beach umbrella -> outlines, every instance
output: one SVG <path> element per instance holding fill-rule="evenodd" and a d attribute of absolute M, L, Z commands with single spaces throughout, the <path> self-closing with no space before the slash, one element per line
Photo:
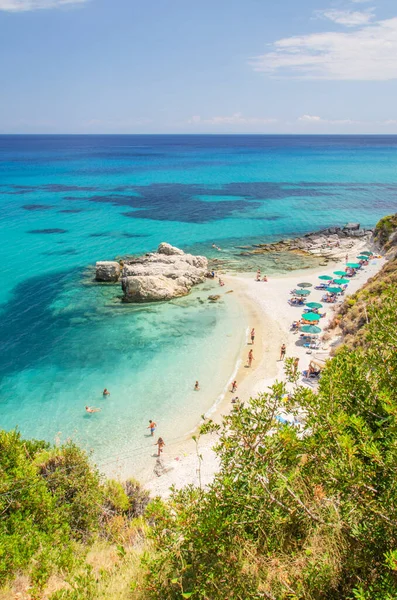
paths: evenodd
<path fill-rule="evenodd" d="M 309 302 L 308 304 L 307 302 L 305 306 L 312 309 L 319 309 L 323 307 L 324 306 L 320 303 L 316 302 Z"/>
<path fill-rule="evenodd" d="M 345 276 L 346 274 L 346 272 L 344 271 L 335 271 L 334 274 L 340 276 Z"/>
<path fill-rule="evenodd" d="M 358 258 L 356 259 L 361 260 L 368 260 L 368 256 L 365 255 L 361 255 L 356 257 Z"/>
<path fill-rule="evenodd" d="M 365 251 L 361 252 L 361 255 L 370 256 L 374 255 L 373 254 L 373 252 L 369 251 Z"/>
<path fill-rule="evenodd" d="M 347 263 L 347 267 L 354 269 L 356 269 L 360 268 L 361 265 L 358 263 Z"/>
<path fill-rule="evenodd" d="M 304 325 L 300 328 L 302 332 L 316 335 L 320 333 L 321 333 L 321 328 L 317 326 L 313 325 Z"/>
<path fill-rule="evenodd" d="M 321 317 L 320 316 L 318 313 L 310 312 L 308 313 L 306 313 L 302 314 L 302 318 L 307 321 L 319 321 Z"/>
<path fill-rule="evenodd" d="M 339 287 L 327 287 L 326 289 L 329 293 L 334 294 L 338 294 L 342 292 L 343 290 Z"/>
<path fill-rule="evenodd" d="M 331 280 L 334 278 L 331 276 L 325 275 L 321 275 L 320 274 L 319 279 L 324 280 Z"/>
<path fill-rule="evenodd" d="M 298 282 L 297 287 L 301 288 L 305 288 L 312 287 L 312 284 L 307 282 L 302 282 L 304 283 L 299 283 Z"/>
<path fill-rule="evenodd" d="M 293 295 L 298 296 L 306 296 L 310 294 L 310 291 L 308 290 L 294 290 L 292 293 Z"/>
<path fill-rule="evenodd" d="M 341 279 L 334 279 L 334 283 L 339 284 L 337 285 L 342 285 L 350 283 L 348 279 L 339 278 Z"/>

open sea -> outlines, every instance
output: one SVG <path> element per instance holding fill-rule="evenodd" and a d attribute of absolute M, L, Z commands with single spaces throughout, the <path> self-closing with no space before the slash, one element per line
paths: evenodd
<path fill-rule="evenodd" d="M 249 326 L 231 293 L 221 303 L 209 304 L 206 297 L 214 291 L 210 283 L 196 289 L 189 297 L 163 304 L 141 306 L 121 305 L 118 287 L 92 284 L 94 261 L 154 250 L 162 240 L 187 250 L 214 256 L 213 241 L 223 249 L 219 256 L 239 268 L 256 268 L 261 262 L 244 263 L 237 246 L 273 240 L 355 220 L 372 227 L 381 216 L 397 211 L 397 136 L 265 136 L 259 135 L 199 136 L 160 135 L 52 136 L 0 136 L 1 317 L 0 350 L 0 428 L 18 428 L 25 436 L 55 440 L 71 437 L 89 450 L 103 469 L 129 457 L 136 475 L 153 459 L 152 440 L 146 437 L 149 418 L 158 422 L 158 433 L 171 445 L 192 429 L 224 392 Z M 102 407 L 100 414 L 88 415 L 83 408 L 86 404 Z M 265 270 L 273 273 L 282 267 L 266 263 Z M 193 392 L 194 380 L 200 380 L 201 393 Z M 101 396 L 104 386 L 112 393 L 106 400 Z"/>

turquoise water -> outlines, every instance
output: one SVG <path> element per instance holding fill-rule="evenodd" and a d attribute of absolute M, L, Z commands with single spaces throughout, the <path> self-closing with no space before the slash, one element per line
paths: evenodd
<path fill-rule="evenodd" d="M 370 227 L 383 215 L 397 210 L 397 136 L 326 137 L 272 136 L 0 136 L 0 202 L 2 262 L 0 361 L 0 426 L 7 429 L 18 425 L 23 434 L 52 440 L 71 436 L 91 450 L 101 465 L 127 455 L 135 455 L 137 473 L 151 457 L 151 440 L 145 437 L 149 417 L 160 423 L 158 432 L 171 442 L 192 428 L 222 393 L 243 342 L 247 326 L 232 293 L 219 304 L 208 304 L 209 286 L 171 304 L 139 307 L 120 305 L 117 287 L 91 285 L 92 272 L 86 269 L 97 260 L 152 250 L 162 241 L 211 255 L 213 241 L 222 247 L 220 255 L 240 261 L 238 246 L 283 237 L 353 220 Z M 101 414 L 86 415 L 84 405 L 102 406 Z M 191 391 L 195 380 L 200 379 L 202 393 Z M 106 385 L 112 395 L 104 401 L 100 392 Z"/>

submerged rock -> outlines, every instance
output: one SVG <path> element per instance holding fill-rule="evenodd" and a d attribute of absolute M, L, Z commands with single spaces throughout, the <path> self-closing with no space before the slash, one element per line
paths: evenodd
<path fill-rule="evenodd" d="M 106 282 L 114 282 L 118 281 L 121 274 L 121 268 L 120 264 L 116 261 L 97 261 L 96 264 L 96 280 Z"/>
<path fill-rule="evenodd" d="M 166 243 L 161 243 L 156 253 L 150 253 L 126 262 L 123 269 L 122 286 L 124 294 L 123 301 L 128 302 L 149 302 L 166 300 L 187 295 L 193 286 L 204 282 L 206 273 L 208 269 L 208 262 L 205 257 L 186 254 L 181 250 Z"/>

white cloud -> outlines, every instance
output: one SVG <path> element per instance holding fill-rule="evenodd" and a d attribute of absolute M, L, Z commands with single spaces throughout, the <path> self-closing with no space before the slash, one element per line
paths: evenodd
<path fill-rule="evenodd" d="M 189 124 L 204 125 L 264 125 L 277 122 L 277 120 L 272 118 L 250 117 L 245 117 L 240 113 L 235 113 L 230 116 L 217 116 L 209 118 L 203 118 L 197 115 L 190 118 L 188 122 Z"/>
<path fill-rule="evenodd" d="M 274 75 L 308 79 L 349 80 L 389 80 L 397 78 L 397 17 L 364 26 L 357 30 L 346 32 L 328 32 L 298 36 L 281 39 L 275 42 L 269 52 L 252 60 L 252 65 L 255 70 Z"/>
<path fill-rule="evenodd" d="M 0 0 L 0 11 L 15 12 L 23 12 L 36 10 L 41 9 L 46 9 L 59 8 L 63 6 L 75 4 L 82 4 L 88 0 Z"/>
<path fill-rule="evenodd" d="M 325 119 L 319 116 L 311 115 L 306 114 L 298 118 L 298 122 L 309 124 L 313 124 L 317 125 L 318 124 L 322 125 L 326 124 L 331 125 L 355 125 L 359 123 L 358 121 L 354 121 L 350 119 Z"/>
<path fill-rule="evenodd" d="M 320 17 L 325 18 L 343 26 L 352 27 L 362 26 L 368 24 L 373 20 L 374 16 L 374 8 L 370 8 L 363 11 L 358 11 L 342 10 L 332 9 L 321 11 L 317 11 L 316 14 Z"/>

